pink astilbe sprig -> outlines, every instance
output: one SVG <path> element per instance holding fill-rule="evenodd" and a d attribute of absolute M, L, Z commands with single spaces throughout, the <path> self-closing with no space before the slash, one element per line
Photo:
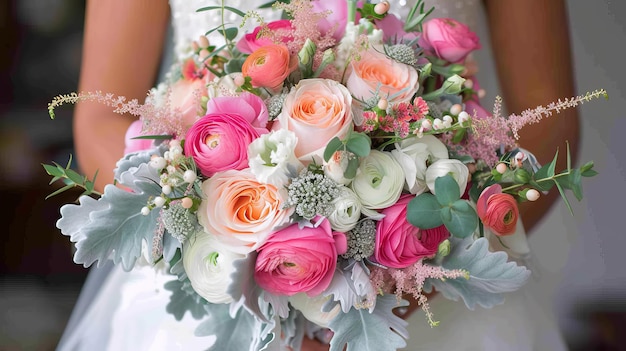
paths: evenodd
<path fill-rule="evenodd" d="M 284 11 L 292 17 L 291 21 L 293 30 L 290 37 L 294 38 L 286 44 L 291 54 L 296 55 L 303 47 L 308 38 L 315 43 L 317 49 L 313 58 L 313 70 L 317 69 L 323 60 L 323 54 L 326 49 L 330 49 L 335 50 L 336 40 L 333 36 L 334 32 L 334 28 L 329 29 L 326 33 L 321 33 L 318 26 L 319 22 L 330 14 L 330 11 L 320 12 L 315 12 L 312 4 L 307 0 L 294 0 L 287 4 L 278 2 L 274 4 L 275 9 Z M 339 76 L 337 68 L 333 65 L 326 65 L 319 77 L 337 80 Z"/>
<path fill-rule="evenodd" d="M 436 266 L 424 264 L 422 258 L 411 266 L 401 269 L 373 267 L 371 271 L 370 280 L 376 291 L 387 293 L 394 293 L 400 300 L 404 294 L 411 294 L 425 313 L 431 326 L 435 326 L 439 323 L 433 320 L 433 315 L 430 310 L 426 295 L 423 292 L 424 284 L 427 278 L 438 279 L 445 279 L 468 278 L 468 272 L 463 270 L 448 270 L 440 266 Z"/>
<path fill-rule="evenodd" d="M 524 110 L 520 115 L 514 114 L 510 115 L 507 120 L 510 129 L 515 139 L 519 139 L 518 131 L 527 125 L 537 123 L 545 117 L 550 117 L 554 112 L 558 113 L 562 110 L 575 107 L 596 98 L 602 97 L 609 98 L 607 93 L 603 88 L 583 95 L 565 99 L 550 103 L 547 107 L 539 106 L 533 109 Z"/>

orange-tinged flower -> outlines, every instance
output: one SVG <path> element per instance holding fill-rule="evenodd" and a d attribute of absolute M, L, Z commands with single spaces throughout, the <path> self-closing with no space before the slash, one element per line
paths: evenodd
<path fill-rule="evenodd" d="M 517 202 L 513 196 L 509 194 L 502 193 L 502 187 L 497 183 L 486 188 L 481 194 L 477 203 L 477 212 L 479 217 L 485 226 L 492 230 L 495 234 L 501 236 L 510 235 L 515 232 L 519 214 Z"/>
<path fill-rule="evenodd" d="M 286 46 L 282 45 L 270 44 L 261 47 L 248 56 L 242 67 L 242 72 L 244 76 L 249 76 L 252 80 L 252 85 L 256 87 L 263 87 L 275 90 L 279 89 L 288 75 L 294 70 L 295 66 L 291 64 L 290 54 Z"/>

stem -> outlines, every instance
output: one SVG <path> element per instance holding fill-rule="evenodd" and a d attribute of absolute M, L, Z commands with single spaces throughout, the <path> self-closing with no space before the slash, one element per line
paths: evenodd
<path fill-rule="evenodd" d="M 566 171 L 568 172 L 561 173 L 551 177 L 539 179 L 540 180 L 536 180 L 536 183 L 539 183 L 548 181 L 553 180 L 557 178 L 570 175 L 570 171 Z M 502 189 L 502 192 L 505 192 L 519 188 L 524 186 L 528 184 L 525 183 L 523 184 L 516 184 Z"/>
<path fill-rule="evenodd" d="M 348 23 L 350 22 L 354 22 L 354 24 L 358 24 L 356 22 L 356 15 L 357 1 L 355 0 L 347 0 L 347 15 Z"/>

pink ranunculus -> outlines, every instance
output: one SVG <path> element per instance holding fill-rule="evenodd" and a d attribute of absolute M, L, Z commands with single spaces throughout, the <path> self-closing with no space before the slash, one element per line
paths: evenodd
<path fill-rule="evenodd" d="M 303 292 L 312 297 L 320 294 L 328 287 L 333 277 L 336 266 L 338 255 L 344 253 L 348 247 L 344 233 L 332 232 L 329 221 L 324 218 L 318 226 L 300 228 L 298 224 L 293 224 L 270 235 L 262 246 L 257 249 L 258 254 L 255 267 L 255 281 L 264 289 L 274 294 L 291 296 Z"/>
<path fill-rule="evenodd" d="M 351 61 L 348 70 L 346 85 L 348 89 L 355 98 L 364 101 L 373 97 L 378 88 L 380 97 L 384 97 L 393 103 L 405 102 L 409 102 L 418 90 L 419 86 L 418 72 L 415 68 L 406 64 L 395 61 L 386 55 L 372 48 L 362 54 L 360 59 Z"/>
<path fill-rule="evenodd" d="M 336 136 L 343 138 L 353 126 L 352 119 L 352 98 L 347 88 L 336 81 L 327 79 L 316 78 L 301 80 L 286 96 L 281 114 L 277 118 L 272 128 L 276 130 L 282 128 L 294 132 L 300 141 L 296 146 L 295 154 L 302 162 L 310 162 L 313 155 L 322 155 L 323 151 L 330 140 Z"/>
<path fill-rule="evenodd" d="M 411 195 L 403 195 L 395 204 L 385 209 L 380 213 L 386 216 L 377 223 L 374 256 L 377 262 L 385 266 L 392 268 L 405 268 L 413 264 L 423 257 L 428 257 L 436 254 L 439 243 L 447 238 L 446 232 L 440 229 L 434 230 L 434 229 L 423 231 L 409 223 L 406 218 L 408 203 L 415 197 Z"/>
<path fill-rule="evenodd" d="M 477 202 L 477 213 L 483 224 L 495 234 L 501 236 L 512 235 L 516 230 L 517 223 L 519 216 L 519 212 L 517 202 L 513 196 L 502 192 L 502 187 L 498 184 L 494 184 L 484 189 L 480 195 Z"/>
<path fill-rule="evenodd" d="M 194 124 L 188 131 L 186 135 L 184 149 L 185 155 L 193 157 L 196 164 L 204 175 L 210 177 L 216 172 L 235 169 L 240 170 L 248 167 L 247 149 L 249 144 L 261 135 L 269 131 L 260 126 L 264 125 L 263 110 L 254 104 L 250 105 L 248 101 L 254 101 L 254 98 L 244 96 L 235 98 L 229 97 L 219 97 L 212 99 L 211 107 L 213 111 L 208 113 Z"/>
<path fill-rule="evenodd" d="M 254 94 L 248 92 L 244 92 L 237 96 L 228 96 L 218 97 L 211 99 L 207 102 L 207 114 L 211 113 L 220 114 L 236 114 L 245 117 L 250 123 L 260 134 L 264 134 L 268 132 L 267 125 L 269 118 L 269 114 L 266 105 L 260 97 Z"/>
<path fill-rule="evenodd" d="M 151 149 L 154 145 L 154 141 L 151 139 L 134 139 L 134 138 L 142 135 L 142 126 L 143 122 L 140 120 L 135 120 L 129 127 L 125 135 L 125 145 L 124 154 Z"/>
<path fill-rule="evenodd" d="M 227 245 L 229 249 L 235 252 L 246 254 L 254 250 L 264 243 L 268 235 L 288 222 L 290 216 L 293 212 L 293 208 L 285 208 L 286 196 L 283 189 L 270 184 L 260 183 L 248 168 L 240 171 L 232 170 L 217 173 L 212 177 L 202 183 L 202 190 L 205 196 L 198 210 L 198 218 L 205 231 L 216 236 L 219 241 Z"/>
<path fill-rule="evenodd" d="M 423 23 L 423 30 L 418 42 L 418 45 L 423 48 L 426 52 L 439 58 L 454 63 L 459 63 L 463 61 L 470 52 L 481 48 L 478 36 L 470 30 L 468 26 L 455 20 L 448 18 L 434 18 Z"/>
<path fill-rule="evenodd" d="M 312 0 L 311 3 L 313 7 L 313 12 L 318 13 L 324 13 L 326 10 L 331 12 L 324 18 L 318 22 L 318 28 L 321 34 L 324 34 L 333 29 L 333 36 L 338 42 L 344 36 L 347 20 L 347 1 L 327 0 Z"/>
<path fill-rule="evenodd" d="M 272 37 L 268 36 L 259 36 L 263 27 L 258 25 L 252 32 L 245 35 L 238 41 L 236 46 L 238 50 L 245 54 L 249 54 L 263 46 L 274 43 Z M 293 40 L 292 32 L 293 28 L 290 20 L 278 20 L 267 23 L 267 29 L 272 32 L 272 36 L 277 39 L 280 39 L 283 43 L 287 43 Z"/>

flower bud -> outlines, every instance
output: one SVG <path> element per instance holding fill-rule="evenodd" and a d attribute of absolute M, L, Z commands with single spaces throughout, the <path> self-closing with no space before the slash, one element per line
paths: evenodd
<path fill-rule="evenodd" d="M 498 165 L 496 167 L 497 172 L 501 174 L 504 174 L 508 168 L 506 164 L 501 162 L 502 163 L 498 163 Z"/>
<path fill-rule="evenodd" d="M 448 256 L 451 250 L 451 245 L 449 240 L 447 239 L 439 243 L 437 255 L 443 257 Z"/>
<path fill-rule="evenodd" d="M 462 108 L 461 104 L 454 104 L 450 109 L 450 113 L 454 115 L 458 115 L 462 112 Z"/>
<path fill-rule="evenodd" d="M 307 38 L 302 48 L 298 53 L 298 58 L 301 65 L 308 66 L 312 64 L 313 57 L 315 54 L 317 48 L 315 43 L 311 40 Z"/>
<path fill-rule="evenodd" d="M 518 193 L 518 195 L 522 198 L 532 202 L 532 201 L 536 201 L 540 196 L 540 192 L 535 189 L 530 188 L 526 188 Z"/>
<path fill-rule="evenodd" d="M 460 93 L 463 88 L 463 84 L 465 81 L 465 79 L 457 75 L 453 75 L 444 81 L 443 86 L 443 91 L 445 94 L 449 94 L 454 95 Z"/>
<path fill-rule="evenodd" d="M 529 182 L 531 179 L 531 175 L 526 169 L 522 168 L 519 168 L 514 171 L 514 179 L 516 183 L 524 184 Z"/>
<path fill-rule="evenodd" d="M 201 35 L 198 40 L 198 44 L 200 48 L 204 48 L 204 49 L 208 48 L 210 44 L 208 39 L 206 36 L 202 35 Z"/>
<path fill-rule="evenodd" d="M 390 7 L 390 6 L 389 2 L 385 1 L 382 1 L 374 6 L 374 12 L 379 15 L 382 15 L 388 12 Z"/>

